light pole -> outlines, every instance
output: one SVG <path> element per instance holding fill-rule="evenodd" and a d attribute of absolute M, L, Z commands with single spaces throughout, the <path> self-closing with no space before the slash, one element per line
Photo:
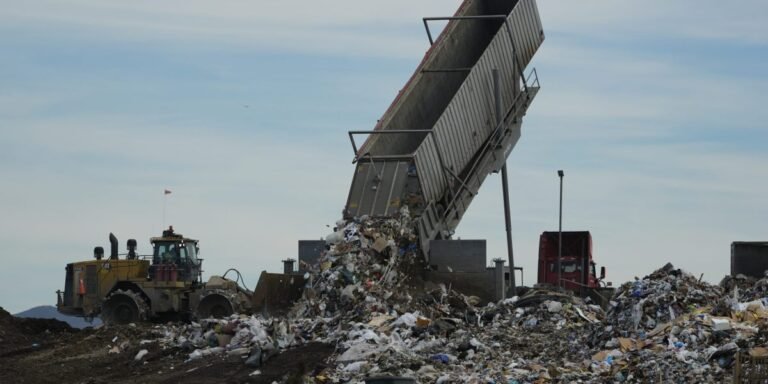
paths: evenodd
<path fill-rule="evenodd" d="M 562 253 L 562 216 L 563 194 L 563 180 L 564 174 L 563 170 L 558 170 L 558 174 L 560 181 L 559 209 L 559 220 L 558 243 L 557 273 L 557 287 L 560 288 L 562 287 L 561 273 L 562 273 L 561 265 Z"/>

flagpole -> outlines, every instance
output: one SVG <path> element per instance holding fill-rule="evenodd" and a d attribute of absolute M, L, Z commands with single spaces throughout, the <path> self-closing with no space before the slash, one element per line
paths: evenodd
<path fill-rule="evenodd" d="M 162 226 L 161 228 L 165 229 L 166 213 L 166 208 L 167 196 L 167 192 L 166 194 L 164 190 L 163 197 L 162 217 Z"/>
<path fill-rule="evenodd" d="M 170 193 L 171 195 L 171 190 L 167 189 L 164 189 L 163 194 L 163 214 L 162 212 L 163 218 L 163 222 L 162 227 L 165 228 L 166 216 L 167 197 Z"/>

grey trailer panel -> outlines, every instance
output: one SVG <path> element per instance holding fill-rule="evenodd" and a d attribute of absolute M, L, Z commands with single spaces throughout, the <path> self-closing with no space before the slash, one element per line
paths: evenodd
<path fill-rule="evenodd" d="M 446 133 L 446 129 L 445 128 L 446 122 L 441 120 L 437 122 L 434 130 L 433 135 L 437 144 L 441 148 L 446 148 L 451 139 Z M 454 154 L 451 152 L 443 151 L 442 153 L 444 161 L 444 166 L 450 169 L 455 169 L 456 160 L 453 158 Z M 417 155 L 419 151 L 417 149 L 416 153 Z"/>
<path fill-rule="evenodd" d="M 508 1 L 488 0 L 465 0 L 457 11 L 456 16 L 466 16 L 508 14 L 507 21 L 510 27 L 495 20 L 451 20 L 426 55 L 414 74 L 376 126 L 375 130 L 388 130 L 401 129 L 418 130 L 431 128 L 444 113 L 467 76 L 461 72 L 422 72 L 436 69 L 467 68 L 481 66 L 487 71 L 492 69 L 477 60 L 490 51 L 495 55 L 500 55 L 500 49 L 507 53 L 512 52 L 510 37 L 514 41 L 520 67 L 525 68 L 544 38 L 535 0 Z M 400 153 L 411 152 L 420 144 L 413 137 L 372 135 L 361 148 L 359 154 L 388 155 L 395 151 Z M 497 64 L 504 64 L 502 72 L 515 73 L 511 56 L 504 56 L 505 60 L 492 60 Z M 452 156 L 446 156 L 446 164 L 453 165 L 455 160 L 447 161 Z M 502 33 L 506 40 L 498 39 Z"/>
<path fill-rule="evenodd" d="M 436 185 L 445 185 L 445 178 L 440 159 L 441 157 L 436 144 L 436 138 L 431 134 L 422 144 L 414 155 L 415 162 L 417 171 L 420 178 L 424 196 L 427 201 L 432 201 L 437 199 L 441 196 L 443 191 L 434 188 Z"/>
<path fill-rule="evenodd" d="M 444 220 L 432 226 L 428 239 L 435 239 L 435 236 L 445 232 L 449 234 L 457 227 L 464 213 L 487 176 L 493 172 L 497 172 L 505 162 L 507 157 L 520 137 L 522 122 L 520 118 L 527 110 L 527 106 L 537 93 L 539 87 L 528 87 L 528 91 L 523 91 L 516 100 L 514 110 L 520 111 L 510 115 L 503 123 L 502 135 L 489 146 L 484 146 L 485 150 L 478 154 L 466 172 L 466 176 L 463 180 L 464 184 L 451 189 L 453 193 L 446 199 L 448 201 L 440 212 Z M 422 243 L 424 253 L 428 252 L 429 248 Z M 419 217 L 420 222 L 426 219 Z"/>
<path fill-rule="evenodd" d="M 355 146 L 357 168 L 345 211 L 346 217 L 364 215 L 385 216 L 395 214 L 392 202 L 418 193 L 423 199 L 418 209 L 410 209 L 417 218 L 422 249 L 428 255 L 429 240 L 449 237 L 489 173 L 499 169 L 519 138 L 522 119 L 538 90 L 538 81 L 533 70 L 526 80 L 520 76 L 544 39 L 535 0 L 504 1 L 500 0 L 465 0 L 455 15 L 463 18 L 450 20 L 417 69 L 360 149 Z M 499 74 L 499 91 L 502 107 L 502 124 L 496 124 L 493 71 Z M 411 175 L 417 180 L 398 184 L 403 172 L 396 164 L 406 157 L 406 176 Z M 390 191 L 387 197 L 382 195 L 384 190 Z"/>
<path fill-rule="evenodd" d="M 466 173 L 471 161 L 489 138 L 495 128 L 493 110 L 494 103 L 491 79 L 491 71 L 498 68 L 502 84 L 511 86 L 503 86 L 501 90 L 503 111 L 509 110 L 512 106 L 514 91 L 520 82 L 518 74 L 514 70 L 515 58 L 509 54 L 514 51 L 507 29 L 501 27 L 491 42 L 434 126 L 434 133 L 441 145 L 439 149 L 444 155 L 446 166 L 458 174 Z M 541 42 L 540 23 L 525 22 L 525 17 L 531 14 L 530 10 L 536 6 L 533 0 L 522 0 L 508 17 L 510 24 L 515 24 L 521 28 L 534 28 L 521 35 L 528 38 L 519 41 L 528 44 L 528 56 L 520 58 L 521 64 L 526 65 Z M 429 192 L 427 199 L 440 199 L 448 187 L 444 178 L 434 177 L 426 177 L 425 173 L 434 168 L 427 166 L 421 162 L 416 163 L 424 183 L 424 190 Z M 427 157 L 422 155 L 422 151 L 431 151 L 430 147 L 422 145 L 416 150 L 415 157 L 423 159 Z M 521 6 L 527 6 L 528 14 L 517 9 Z M 473 104 L 483 105 L 487 108 L 473 108 Z M 471 137 L 477 132 L 476 138 Z M 439 184 L 431 185 L 434 181 Z"/>
<path fill-rule="evenodd" d="M 400 197 L 405 186 L 409 163 L 402 161 L 397 162 L 390 162 L 385 164 L 383 179 L 381 183 L 382 188 L 377 195 L 375 200 L 374 207 L 369 215 L 377 215 L 380 211 L 385 216 L 396 213 L 400 204 Z M 388 190 L 385 186 L 389 186 Z"/>
<path fill-rule="evenodd" d="M 543 29 L 536 4 L 534 0 L 521 0 L 513 10 L 509 18 L 510 25 L 515 27 L 515 33 L 513 33 L 513 38 L 522 67 L 525 68 L 530 62 L 532 58 L 544 39 L 544 34 Z"/>
<path fill-rule="evenodd" d="M 366 193 L 370 188 L 370 181 L 372 177 L 372 170 L 371 163 L 366 162 L 364 163 L 358 163 L 351 186 L 345 211 L 345 215 L 356 216 L 361 216 L 362 206 L 364 203 Z"/>
<path fill-rule="evenodd" d="M 496 20 L 473 21 L 453 20 L 447 24 L 438 38 L 430 48 L 412 76 L 376 125 L 375 130 L 413 129 L 411 130 L 430 129 L 441 115 L 467 76 L 466 72 L 424 72 L 432 70 L 466 68 L 472 68 L 495 35 L 502 23 Z M 419 143 L 407 137 L 397 136 L 371 135 L 360 150 L 360 154 L 369 153 L 375 156 L 388 154 L 394 150 L 409 149 L 413 151 Z M 467 16 L 501 14 L 509 14 L 517 1 L 481 0 L 465 0 L 456 12 L 456 16 Z"/>
<path fill-rule="evenodd" d="M 372 160 L 358 163 L 345 210 L 345 216 L 358 217 L 363 215 L 378 216 L 387 216 L 398 212 L 404 192 L 410 161 L 402 160 Z"/>

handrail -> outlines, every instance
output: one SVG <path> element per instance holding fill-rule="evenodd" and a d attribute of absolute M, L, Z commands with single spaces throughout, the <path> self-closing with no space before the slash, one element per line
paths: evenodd
<path fill-rule="evenodd" d="M 539 81 L 537 73 L 535 66 L 529 73 L 529 74 L 524 81 L 529 82 L 531 77 L 535 78 L 534 79 L 534 82 L 536 87 L 540 87 Z"/>
<path fill-rule="evenodd" d="M 432 129 L 426 130 L 408 130 L 401 129 L 397 130 L 358 130 L 348 131 L 348 133 L 355 157 L 353 163 L 357 161 L 361 157 L 366 154 L 358 155 L 358 149 L 356 143 L 354 139 L 354 135 L 367 134 L 371 135 L 376 134 L 398 134 L 427 133 L 431 134 L 433 131 Z"/>
<path fill-rule="evenodd" d="M 507 15 L 478 15 L 474 16 L 462 16 L 440 17 L 423 17 L 423 23 L 431 46 L 435 44 L 430 30 L 428 25 L 428 21 L 439 21 L 462 20 L 472 20 L 505 19 L 506 21 Z"/>

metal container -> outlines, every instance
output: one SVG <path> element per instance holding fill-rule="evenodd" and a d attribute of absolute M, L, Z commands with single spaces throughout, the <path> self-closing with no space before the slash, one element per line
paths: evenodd
<path fill-rule="evenodd" d="M 447 237 L 454 230 L 486 176 L 499 170 L 519 138 L 522 118 L 539 88 L 535 70 L 523 77 L 523 71 L 544 39 L 535 0 L 504 1 L 488 0 L 465 0 L 453 17 L 424 18 L 428 38 L 433 44 L 411 78 L 384 115 L 373 131 L 351 131 L 350 135 L 357 165 L 345 210 L 345 216 L 393 216 L 405 204 L 418 219 L 419 233 L 424 254 L 428 253 L 429 240 Z M 433 43 L 429 21 L 450 20 L 440 35 Z M 364 134 L 369 136 L 358 150 L 354 137 Z"/>
<path fill-rule="evenodd" d="M 731 275 L 734 276 L 741 274 L 757 278 L 765 277 L 765 273 L 768 269 L 768 242 L 750 241 L 752 242 L 740 241 L 731 243 Z"/>

